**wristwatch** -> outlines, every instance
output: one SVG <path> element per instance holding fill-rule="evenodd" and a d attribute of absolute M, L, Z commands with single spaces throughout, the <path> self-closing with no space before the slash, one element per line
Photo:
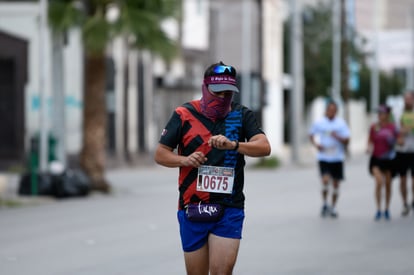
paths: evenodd
<path fill-rule="evenodd" d="M 237 151 L 239 147 L 239 141 L 238 140 L 234 140 L 236 143 L 235 148 L 234 146 L 233 151 Z"/>

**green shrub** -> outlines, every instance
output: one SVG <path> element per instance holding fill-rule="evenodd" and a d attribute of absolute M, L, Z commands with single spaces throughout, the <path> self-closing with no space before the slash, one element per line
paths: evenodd
<path fill-rule="evenodd" d="M 280 161 L 277 157 L 273 156 L 269 157 L 260 158 L 258 162 L 253 165 L 253 168 L 264 168 L 269 169 L 278 168 L 280 165 Z"/>

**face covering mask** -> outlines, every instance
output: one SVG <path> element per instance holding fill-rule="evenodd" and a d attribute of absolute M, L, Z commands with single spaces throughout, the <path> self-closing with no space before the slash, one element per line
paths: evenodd
<path fill-rule="evenodd" d="M 232 99 L 233 93 L 226 93 L 226 96 L 222 98 L 215 96 L 209 92 L 206 84 L 202 84 L 202 97 L 200 101 L 201 109 L 202 112 L 205 116 L 214 121 L 218 119 L 222 119 L 226 117 L 229 112 Z"/>

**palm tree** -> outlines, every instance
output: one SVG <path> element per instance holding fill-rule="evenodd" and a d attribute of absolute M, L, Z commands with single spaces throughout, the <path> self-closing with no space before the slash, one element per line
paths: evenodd
<path fill-rule="evenodd" d="M 55 34 L 61 34 L 70 28 L 77 27 L 82 30 L 84 53 L 84 80 L 83 141 L 80 157 L 81 166 L 91 179 L 93 189 L 105 192 L 110 191 L 110 184 L 105 178 L 106 116 L 105 89 L 105 51 L 108 44 L 115 36 L 127 36 L 131 47 L 135 47 L 139 49 L 147 49 L 152 52 L 157 53 L 166 58 L 171 58 L 176 48 L 173 41 L 168 38 L 161 25 L 164 19 L 178 16 L 180 9 L 180 0 L 85 0 L 81 1 L 67 0 L 51 0 L 49 6 L 49 22 Z M 107 21 L 107 14 L 110 9 L 118 11 L 119 15 L 114 21 Z"/>

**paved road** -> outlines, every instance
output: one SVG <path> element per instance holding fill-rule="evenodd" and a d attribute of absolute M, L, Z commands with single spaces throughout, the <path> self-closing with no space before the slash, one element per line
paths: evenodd
<path fill-rule="evenodd" d="M 115 194 L 108 196 L 94 194 L 85 199 L 76 199 L 53 201 L 17 208 L 0 208 L 0 275 L 86 275 L 185 274 L 176 218 L 177 192 L 176 186 L 177 170 L 154 166 L 138 169 L 118 169 L 109 172 L 108 176 L 115 186 Z M 319 217 L 320 201 L 320 185 L 314 164 L 298 168 L 287 166 L 274 170 L 259 170 L 247 169 L 246 174 L 246 217 L 243 238 L 234 274 L 254 275 L 273 274 L 414 274 L 414 215 L 402 219 L 399 214 L 401 209 L 397 182 L 395 180 L 391 211 L 392 221 L 374 222 L 373 180 L 368 176 L 365 156 L 348 161 L 346 170 L 347 178 L 342 187 L 338 209 L 339 219 L 323 219 Z"/>

